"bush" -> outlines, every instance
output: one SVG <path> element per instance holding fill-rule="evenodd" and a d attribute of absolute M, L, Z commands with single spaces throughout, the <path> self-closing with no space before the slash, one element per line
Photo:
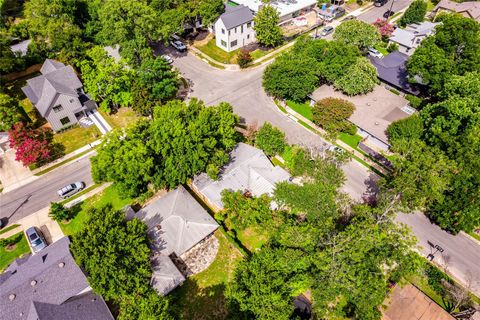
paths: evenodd
<path fill-rule="evenodd" d="M 264 151 L 266 155 L 271 156 L 278 154 L 282 154 L 287 144 L 285 140 L 285 134 L 277 128 L 272 126 L 270 123 L 265 123 L 256 134 L 255 145 Z"/>
<path fill-rule="evenodd" d="M 350 117 L 353 113 L 356 107 L 350 102 L 342 99 L 334 98 L 326 98 L 321 100 L 316 103 L 313 109 L 313 122 L 321 127 L 330 133 L 337 133 L 343 131 L 349 131 L 351 125 L 346 119 Z"/>
<path fill-rule="evenodd" d="M 63 205 L 62 204 L 53 202 L 50 209 L 49 216 L 54 220 L 59 222 L 62 221 L 66 221 L 70 219 L 71 217 L 71 211 Z"/>
<path fill-rule="evenodd" d="M 423 123 L 421 119 L 417 113 L 407 118 L 400 120 L 391 123 L 387 129 L 387 134 L 391 142 L 398 139 L 420 139 L 423 133 Z"/>
<path fill-rule="evenodd" d="M 378 18 L 373 24 L 373 26 L 375 26 L 379 32 L 382 38 L 382 40 L 386 41 L 392 34 L 394 30 L 394 29 L 393 25 L 389 23 L 387 19 L 382 19 Z"/>
<path fill-rule="evenodd" d="M 402 17 L 399 22 L 399 25 L 403 27 L 409 24 L 414 23 L 418 23 L 423 21 L 427 11 L 427 2 L 423 0 L 414 0 L 407 9 Z"/>
<path fill-rule="evenodd" d="M 408 93 L 405 97 L 409 102 L 411 107 L 416 108 L 414 109 L 419 109 L 422 107 L 424 100 L 416 96 L 409 94 Z"/>
<path fill-rule="evenodd" d="M 241 68 L 246 68 L 252 62 L 252 58 L 249 52 L 243 49 L 241 49 L 238 54 L 237 57 L 237 63 L 240 67 Z"/>
<path fill-rule="evenodd" d="M 23 233 L 18 233 L 8 238 L 4 238 L 0 239 L 0 246 L 2 247 L 6 247 L 10 245 L 13 245 L 21 241 L 23 236 Z"/>
<path fill-rule="evenodd" d="M 387 47 L 387 51 L 390 53 L 398 50 L 399 48 L 398 44 L 396 43 L 392 43 L 394 42 L 390 43 L 389 43 Z"/>

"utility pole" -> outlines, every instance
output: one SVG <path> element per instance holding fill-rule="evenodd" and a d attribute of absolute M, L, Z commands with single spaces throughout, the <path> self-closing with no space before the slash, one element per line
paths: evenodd
<path fill-rule="evenodd" d="M 395 0 L 392 0 L 392 1 L 389 11 L 389 17 L 388 15 L 387 20 L 390 18 L 390 15 L 392 11 L 393 5 Z"/>

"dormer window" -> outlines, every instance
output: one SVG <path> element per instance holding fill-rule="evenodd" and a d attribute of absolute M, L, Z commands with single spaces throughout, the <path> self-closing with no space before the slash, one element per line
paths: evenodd
<path fill-rule="evenodd" d="M 53 107 L 53 111 L 56 113 L 57 113 L 63 110 L 63 107 L 61 105 L 57 105 Z"/>

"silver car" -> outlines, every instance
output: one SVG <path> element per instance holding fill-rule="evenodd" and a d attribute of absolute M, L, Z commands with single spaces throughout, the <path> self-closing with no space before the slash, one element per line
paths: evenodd
<path fill-rule="evenodd" d="M 82 182 L 77 182 L 70 184 L 58 190 L 57 193 L 59 196 L 60 197 L 64 199 L 69 197 L 77 193 L 85 188 L 85 184 Z"/>
<path fill-rule="evenodd" d="M 322 36 L 326 36 L 332 33 L 333 33 L 334 29 L 332 26 L 328 26 L 324 28 L 321 33 Z"/>
<path fill-rule="evenodd" d="M 25 230 L 26 237 L 30 246 L 31 247 L 33 252 L 36 253 L 48 246 L 47 245 L 47 244 L 42 233 L 35 227 L 31 227 Z"/>

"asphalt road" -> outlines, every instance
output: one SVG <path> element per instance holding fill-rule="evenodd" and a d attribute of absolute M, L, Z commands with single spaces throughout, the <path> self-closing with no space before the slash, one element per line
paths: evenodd
<path fill-rule="evenodd" d="M 396 13 L 397 12 L 409 6 L 409 4 L 413 1 L 411 0 L 389 0 L 386 4 L 380 7 L 372 7 L 371 9 L 364 13 L 358 16 L 357 18 L 365 22 L 372 23 L 376 21 L 378 19 L 384 19 L 383 14 L 388 10 L 389 10 L 392 4 L 392 1 L 394 1 L 392 10 Z"/>
<path fill-rule="evenodd" d="M 60 188 L 70 183 L 78 181 L 84 181 L 88 187 L 93 183 L 90 172 L 90 162 L 88 156 L 75 161 L 69 164 L 45 174 L 38 179 L 29 184 L 25 185 L 10 192 L 0 195 L 0 218 L 3 219 L 7 218 L 9 224 L 13 223 L 24 217 L 29 215 L 47 206 L 52 202 L 60 200 L 56 192 Z"/>

